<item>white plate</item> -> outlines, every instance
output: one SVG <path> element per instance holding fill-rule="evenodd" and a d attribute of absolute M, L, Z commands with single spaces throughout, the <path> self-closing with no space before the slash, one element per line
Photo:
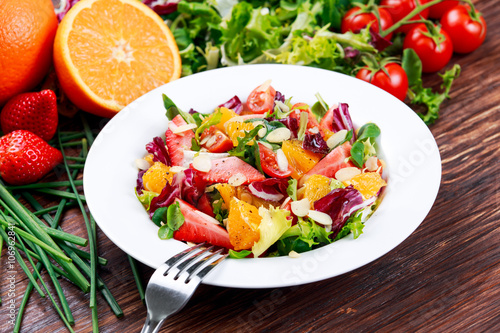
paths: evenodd
<path fill-rule="evenodd" d="M 156 268 L 169 257 L 187 247 L 184 243 L 173 240 L 160 240 L 157 235 L 157 226 L 152 223 L 135 195 L 137 171 L 134 160 L 145 155 L 145 146 L 152 138 L 163 134 L 168 124 L 162 100 L 163 93 L 170 97 L 181 109 L 187 111 L 191 108 L 201 112 L 212 112 L 215 107 L 237 94 L 243 102 L 254 88 L 270 78 L 275 89 L 292 98 L 292 102 L 305 102 L 311 105 L 316 101 L 315 94 L 319 92 L 329 105 L 339 102 L 348 103 L 351 116 L 357 127 L 369 122 L 375 122 L 381 129 L 380 144 L 387 163 L 388 184 L 383 201 L 375 213 L 367 222 L 362 235 L 356 240 L 349 236 L 327 246 L 303 254 L 298 258 L 283 257 L 236 260 L 227 260 L 203 282 L 210 285 L 243 288 L 265 288 L 291 286 L 327 279 L 350 271 L 369 263 L 387 253 L 407 238 L 422 222 L 431 208 L 439 188 L 441 176 L 441 162 L 438 147 L 430 131 L 414 112 L 398 99 L 374 86 L 349 76 L 315 68 L 284 65 L 251 65 L 212 70 L 180 79 L 153 90 L 127 106 L 104 127 L 96 139 L 88 156 L 84 171 L 84 190 L 90 210 L 103 232 L 120 248 L 144 264 Z"/>

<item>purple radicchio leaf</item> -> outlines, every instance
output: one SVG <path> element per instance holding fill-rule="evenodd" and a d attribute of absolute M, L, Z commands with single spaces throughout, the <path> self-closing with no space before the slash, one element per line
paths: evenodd
<path fill-rule="evenodd" d="M 249 184 L 248 188 L 252 194 L 262 199 L 269 201 L 279 201 L 284 198 L 287 192 L 288 182 L 286 179 L 269 178 L 262 181 L 255 181 Z"/>
<path fill-rule="evenodd" d="M 144 0 L 143 3 L 150 7 L 154 11 L 159 15 L 166 15 L 175 12 L 177 9 L 177 4 L 181 1 L 179 0 Z"/>
<path fill-rule="evenodd" d="M 185 170 L 182 174 L 184 174 L 183 178 L 180 185 L 182 199 L 187 202 L 196 207 L 199 199 L 203 193 L 195 184 L 195 170 L 190 168 Z"/>
<path fill-rule="evenodd" d="M 159 196 L 155 197 L 151 200 L 150 208 L 149 213 L 151 218 L 152 217 L 157 208 L 163 207 L 167 207 L 171 205 L 175 200 L 175 198 L 181 198 L 181 189 L 180 184 L 182 181 L 183 173 L 176 173 L 173 178 L 172 184 L 167 182 L 165 186 L 162 190 Z"/>
<path fill-rule="evenodd" d="M 332 219 L 332 240 L 338 234 L 352 213 L 364 207 L 361 193 L 351 186 L 344 188 L 338 188 L 333 190 L 328 194 L 314 203 L 315 210 L 328 214 Z"/>
<path fill-rule="evenodd" d="M 306 132 L 305 137 L 303 143 L 303 148 L 307 150 L 311 151 L 315 153 L 326 154 L 329 152 L 329 148 L 327 144 L 320 133 L 313 134 L 307 133 Z"/>
<path fill-rule="evenodd" d="M 192 108 L 191 107 L 188 113 L 192 115 L 198 113 L 200 113 Z"/>
<path fill-rule="evenodd" d="M 142 178 L 144 174 L 147 170 L 140 170 L 138 173 L 137 179 L 136 182 L 136 191 L 138 195 L 141 195 L 144 189 L 143 180 Z"/>
<path fill-rule="evenodd" d="M 355 143 L 356 137 L 353 124 L 348 108 L 348 104 L 344 103 L 339 103 L 339 106 L 333 110 L 333 114 L 332 127 L 334 133 L 335 133 L 341 130 L 353 131 L 353 135 L 351 139 L 351 144 Z"/>
<path fill-rule="evenodd" d="M 225 107 L 234 111 L 235 113 L 240 114 L 243 110 L 243 105 L 238 96 L 235 95 L 235 96 L 230 99 L 226 102 L 218 106 L 221 107 Z"/>
<path fill-rule="evenodd" d="M 280 93 L 282 92 L 277 91 L 276 92 L 275 96 L 274 101 L 279 101 L 283 103 L 285 103 L 285 98 L 284 94 Z"/>
<path fill-rule="evenodd" d="M 376 32 L 371 29 L 370 30 L 371 40 L 369 44 L 376 48 L 379 52 L 381 52 L 386 48 L 393 44 L 392 43 L 392 42 L 387 40 L 381 36 L 378 32 Z"/>
<path fill-rule="evenodd" d="M 350 59 L 355 58 L 360 54 L 360 51 L 350 46 L 348 46 L 344 48 L 344 54 L 345 54 L 344 58 Z"/>
<path fill-rule="evenodd" d="M 146 149 L 148 153 L 153 154 L 153 161 L 156 162 L 160 162 L 168 166 L 172 165 L 167 149 L 163 140 L 161 137 L 155 137 L 152 142 L 151 142 L 146 145 Z"/>
<path fill-rule="evenodd" d="M 79 0 L 60 0 L 59 2 L 59 6 L 54 8 L 54 10 L 58 19 L 59 23 L 61 21 L 66 14 Z"/>

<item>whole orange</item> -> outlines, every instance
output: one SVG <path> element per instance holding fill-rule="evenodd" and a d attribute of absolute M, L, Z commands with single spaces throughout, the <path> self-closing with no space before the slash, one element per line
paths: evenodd
<path fill-rule="evenodd" d="M 0 107 L 14 95 L 31 90 L 38 85 L 47 73 L 52 63 L 52 49 L 58 23 L 51 0 L 0 0 L 0 17 L 2 21 L 0 25 Z"/>

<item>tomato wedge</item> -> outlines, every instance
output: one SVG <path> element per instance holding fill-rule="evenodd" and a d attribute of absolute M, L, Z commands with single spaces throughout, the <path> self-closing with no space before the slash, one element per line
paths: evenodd
<path fill-rule="evenodd" d="M 211 126 L 211 127 L 205 130 L 200 137 L 200 141 L 202 146 L 208 150 L 213 153 L 222 153 L 227 151 L 233 148 L 233 144 L 232 140 L 215 126 Z"/>
<path fill-rule="evenodd" d="M 279 168 L 277 157 L 277 154 L 270 149 L 259 143 L 259 153 L 262 170 L 269 176 L 276 178 L 285 178 L 290 176 L 293 171 L 290 166 L 284 171 Z"/>
<path fill-rule="evenodd" d="M 266 81 L 261 85 L 254 89 L 250 94 L 247 99 L 246 105 L 249 110 L 254 113 L 258 114 L 262 114 L 266 112 L 271 110 L 274 106 L 274 101 L 276 93 L 275 89 L 270 85 L 270 81 Z"/>

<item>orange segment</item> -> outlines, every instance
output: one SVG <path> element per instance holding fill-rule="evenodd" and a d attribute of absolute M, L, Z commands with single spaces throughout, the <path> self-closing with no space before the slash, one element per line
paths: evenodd
<path fill-rule="evenodd" d="M 245 137 L 246 133 L 254 129 L 254 125 L 252 123 L 248 122 L 244 122 L 232 121 L 233 122 L 226 123 L 226 132 L 233 142 L 233 145 L 236 146 L 238 145 L 238 141 L 237 138 L 241 138 Z M 250 142 L 251 145 L 254 142 Z"/>
<path fill-rule="evenodd" d="M 233 197 L 231 200 L 227 224 L 227 228 L 229 235 L 229 239 L 235 250 L 251 249 L 254 243 L 260 239 L 260 234 L 259 227 L 261 220 L 261 218 L 256 207 L 241 200 L 239 200 Z"/>
<path fill-rule="evenodd" d="M 330 178 L 322 175 L 312 175 L 306 180 L 305 185 L 304 198 L 307 198 L 312 205 L 316 201 L 320 199 L 326 195 L 331 192 L 330 185 Z"/>
<path fill-rule="evenodd" d="M 380 189 L 387 184 L 382 178 L 378 172 L 368 172 L 357 175 L 346 182 L 348 186 L 351 185 L 359 191 L 364 197 L 368 199 L 377 194 Z"/>
<path fill-rule="evenodd" d="M 234 112 L 234 111 L 225 107 L 222 107 L 218 110 L 223 114 L 219 123 L 215 125 L 219 130 L 225 133 L 226 133 L 225 123 L 230 119 L 239 115 Z M 213 114 L 209 116 L 208 116 L 203 120 L 202 124 L 206 122 L 211 118 Z M 217 110 L 213 112 L 217 112 Z"/>
<path fill-rule="evenodd" d="M 160 17 L 152 10 L 137 0 L 81 0 L 66 15 L 59 26 L 54 44 L 54 63 L 59 80 L 64 91 L 77 106 L 86 111 L 110 118 L 125 106 L 152 89 L 180 77 L 181 63 L 179 52 L 172 33 Z"/>
<path fill-rule="evenodd" d="M 171 183 L 173 179 L 174 173 L 170 171 L 170 167 L 169 167 L 164 164 L 160 162 L 155 162 L 144 174 L 142 178 L 144 186 L 146 190 L 155 192 L 160 194 L 162 190 L 165 186 L 167 182 Z"/>
<path fill-rule="evenodd" d="M 322 157 L 322 155 L 306 150 L 302 148 L 302 142 L 298 140 L 288 140 L 283 142 L 282 149 L 290 165 L 294 170 L 292 174 L 293 178 L 297 179 L 301 178 L 304 173 L 306 173 L 314 167 L 319 161 Z"/>
<path fill-rule="evenodd" d="M 236 192 L 235 187 L 232 186 L 228 184 L 222 183 L 218 184 L 216 184 L 215 187 L 219 192 L 228 209 L 232 198 L 235 197 Z"/>

